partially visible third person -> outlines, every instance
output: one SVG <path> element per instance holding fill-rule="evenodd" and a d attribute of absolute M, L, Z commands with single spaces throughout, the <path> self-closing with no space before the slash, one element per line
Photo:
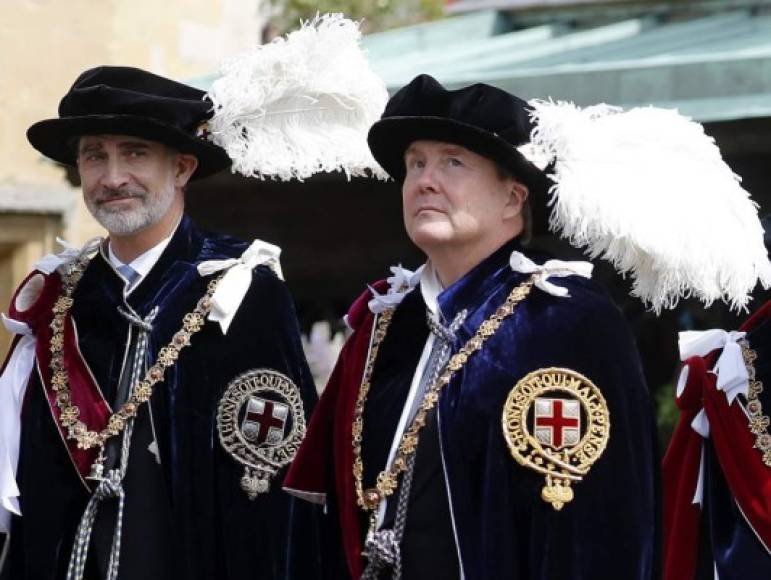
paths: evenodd
<path fill-rule="evenodd" d="M 681 332 L 679 343 L 682 366 L 676 390 L 676 402 L 680 412 L 680 420 L 671 439 L 663 464 L 664 486 L 664 580 L 690 580 L 705 578 L 760 580 L 771 577 L 771 392 L 771 303 L 766 300 L 735 332 L 719 329 Z M 771 248 L 771 215 L 763 219 L 766 248 Z"/>

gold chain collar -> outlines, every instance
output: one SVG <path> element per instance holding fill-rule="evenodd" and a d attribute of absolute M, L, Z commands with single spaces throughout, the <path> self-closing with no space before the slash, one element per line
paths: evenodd
<path fill-rule="evenodd" d="M 131 388 L 129 397 L 120 408 L 109 417 L 106 427 L 99 432 L 90 430 L 84 422 L 79 420 L 80 408 L 72 402 L 68 376 L 64 363 L 63 349 L 65 320 L 74 302 L 72 296 L 91 259 L 87 256 L 81 256 L 71 265 L 62 280 L 62 293 L 56 301 L 52 309 L 54 316 L 50 324 L 52 334 L 50 345 L 52 356 L 50 364 L 51 376 L 51 387 L 56 394 L 56 404 L 60 411 L 59 422 L 67 431 L 67 439 L 75 439 L 79 449 L 89 449 L 96 446 L 100 448 L 99 456 L 93 466 L 91 476 L 101 477 L 105 443 L 111 438 L 121 433 L 130 419 L 136 416 L 140 406 L 150 399 L 155 385 L 162 380 L 166 370 L 175 364 L 181 350 L 190 344 L 190 338 L 201 329 L 212 306 L 211 298 L 215 291 L 222 275 L 209 282 L 206 293 L 198 302 L 194 310 L 184 316 L 182 328 L 174 334 L 169 344 L 160 349 L 156 362 L 150 366 L 141 380 Z"/>
<path fill-rule="evenodd" d="M 432 382 L 426 390 L 419 408 L 410 426 L 403 434 L 391 467 L 380 472 L 377 477 L 375 486 L 366 490 L 363 487 L 363 462 L 361 453 L 363 426 L 363 413 L 370 387 L 370 381 L 379 348 L 385 337 L 395 309 L 391 308 L 383 312 L 378 320 L 355 406 L 352 430 L 352 440 L 354 457 L 353 472 L 358 506 L 371 513 L 371 519 L 381 501 L 394 493 L 397 487 L 397 478 L 407 468 L 407 460 L 417 449 L 420 431 L 425 425 L 428 412 L 435 407 L 441 390 L 449 383 L 457 371 L 461 369 L 473 354 L 481 349 L 485 341 L 497 331 L 503 320 L 512 314 L 518 304 L 528 296 L 536 279 L 535 275 L 513 289 L 503 304 L 486 320 L 479 326 L 475 333 L 458 352 L 450 358 L 444 370 L 436 380 Z"/>
<path fill-rule="evenodd" d="M 755 437 L 755 447 L 761 452 L 763 464 L 771 468 L 771 435 L 768 431 L 771 420 L 764 412 L 762 402 L 759 396 L 764 387 L 763 383 L 757 379 L 754 363 L 758 356 L 756 351 L 751 348 L 748 339 L 744 338 L 737 342 L 741 349 L 745 365 L 748 372 L 749 385 L 746 408 L 749 414 L 749 424 L 750 430 Z"/>

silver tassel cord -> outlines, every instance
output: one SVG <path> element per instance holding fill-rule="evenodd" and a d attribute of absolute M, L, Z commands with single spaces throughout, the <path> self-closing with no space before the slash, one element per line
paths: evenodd
<path fill-rule="evenodd" d="M 94 524 L 101 502 L 110 499 L 117 498 L 118 502 L 116 521 L 105 580 L 117 580 L 120 560 L 125 493 L 122 483 L 127 470 L 134 419 L 129 419 L 123 432 L 119 469 L 111 469 L 105 478 L 100 481 L 88 503 L 79 524 L 65 580 L 83 580 L 87 561 L 89 546 Z M 151 324 L 158 312 L 157 307 L 152 309 L 143 321 L 119 306 L 118 311 L 134 326 L 138 328 L 137 351 L 131 373 L 130 385 L 135 385 L 139 382 L 144 366 L 148 343 L 147 335 L 152 329 Z"/>

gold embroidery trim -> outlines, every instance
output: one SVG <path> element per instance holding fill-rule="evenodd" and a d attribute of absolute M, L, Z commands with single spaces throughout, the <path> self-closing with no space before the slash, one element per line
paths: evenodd
<path fill-rule="evenodd" d="M 755 446 L 762 454 L 762 460 L 765 465 L 771 467 L 771 435 L 768 431 L 771 419 L 763 413 L 763 406 L 759 396 L 764 387 L 761 381 L 757 380 L 754 362 L 757 358 L 757 353 L 749 347 L 749 343 L 746 339 L 742 339 L 738 341 L 741 349 L 743 358 L 748 374 L 749 384 L 746 408 L 749 415 L 749 427 L 755 438 Z"/>
<path fill-rule="evenodd" d="M 244 466 L 244 472 L 240 481 L 241 487 L 251 501 L 259 495 L 269 491 L 271 478 L 282 468 L 293 460 L 306 433 L 305 414 L 300 390 L 288 376 L 272 369 L 255 369 L 242 374 L 229 383 L 218 405 L 217 418 L 217 428 L 220 442 L 223 448 L 231 457 Z M 247 412 L 241 412 L 244 407 L 248 407 L 252 399 L 272 395 L 262 399 L 285 405 L 289 416 L 282 422 L 282 440 L 276 443 L 265 441 L 259 442 L 249 439 L 244 429 L 246 418 L 240 419 Z"/>
<path fill-rule="evenodd" d="M 580 482 L 603 453 L 608 443 L 610 431 L 610 418 L 607 404 L 599 388 L 585 376 L 571 369 L 551 367 L 535 370 L 519 380 L 509 393 L 503 409 L 502 418 L 503 433 L 512 457 L 521 465 L 545 476 L 545 484 L 541 492 L 542 499 L 558 511 L 575 497 L 570 484 Z M 537 418 L 533 417 L 533 431 L 528 427 L 528 416 L 541 397 L 551 395 L 568 395 L 563 401 L 576 401 L 583 408 L 586 424 L 577 443 L 554 448 L 550 443 L 545 443 L 536 436 Z M 578 430 L 583 419 L 576 419 Z"/>
<path fill-rule="evenodd" d="M 130 390 L 131 394 L 121 407 L 109 417 L 106 427 L 98 432 L 90 429 L 83 421 L 79 420 L 80 408 L 72 402 L 68 376 L 64 363 L 63 349 L 65 320 L 74 302 L 72 296 L 91 259 L 89 256 L 80 256 L 69 268 L 62 280 L 62 294 L 55 303 L 52 309 L 54 316 L 49 326 L 53 332 L 49 347 L 52 354 L 50 365 L 52 390 L 56 393 L 56 404 L 60 411 L 59 422 L 66 430 L 68 439 L 75 439 L 79 449 L 101 448 L 99 457 L 92 468 L 92 474 L 100 474 L 104 446 L 109 439 L 121 433 L 130 419 L 136 416 L 140 406 L 150 399 L 155 385 L 162 380 L 166 369 L 174 365 L 181 350 L 190 344 L 191 337 L 202 328 L 212 305 L 211 299 L 223 275 L 209 282 L 206 293 L 198 302 L 193 312 L 184 315 L 182 328 L 174 334 L 170 343 L 159 351 L 158 359 L 146 372 L 143 378 Z"/>
<path fill-rule="evenodd" d="M 379 349 L 385 337 L 394 312 L 393 308 L 385 310 L 380 316 L 373 335 L 373 340 L 355 405 L 352 438 L 354 459 L 353 472 L 358 505 L 365 510 L 371 512 L 371 519 L 381 501 L 392 494 L 397 488 L 399 475 L 405 471 L 408 457 L 414 453 L 417 447 L 421 429 L 425 426 L 427 414 L 436 405 L 441 391 L 451 380 L 457 371 L 461 369 L 472 355 L 481 349 L 485 341 L 497 331 L 504 319 L 511 315 L 518 304 L 528 296 L 536 279 L 534 275 L 513 289 L 503 304 L 486 320 L 481 324 L 475 333 L 457 353 L 451 357 L 442 373 L 426 390 L 419 408 L 410 426 L 403 434 L 391 467 L 382 471 L 378 474 L 374 488 L 365 490 L 363 486 L 363 463 L 361 452 L 363 425 L 363 413 L 370 387 L 371 377 Z"/>

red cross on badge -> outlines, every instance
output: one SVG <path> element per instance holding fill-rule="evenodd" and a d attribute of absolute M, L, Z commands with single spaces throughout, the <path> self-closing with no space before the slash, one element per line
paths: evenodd
<path fill-rule="evenodd" d="M 279 444 L 284 438 L 285 425 L 289 412 L 289 406 L 283 403 L 256 397 L 250 397 L 248 402 L 246 411 L 241 428 L 244 436 L 253 443 L 273 445 Z"/>
<path fill-rule="evenodd" d="M 538 397 L 535 401 L 534 430 L 535 436 L 539 442 L 555 449 L 559 449 L 577 444 L 580 438 L 580 405 L 578 400 L 542 398 Z"/>

